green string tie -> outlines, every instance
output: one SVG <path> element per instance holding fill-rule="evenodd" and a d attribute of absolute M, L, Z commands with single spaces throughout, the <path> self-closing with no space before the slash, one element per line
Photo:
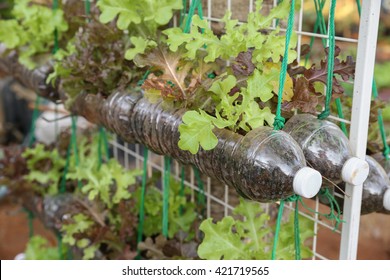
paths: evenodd
<path fill-rule="evenodd" d="M 170 185 L 170 181 L 171 163 L 171 159 L 165 155 L 164 160 L 164 170 L 163 183 L 164 181 L 163 188 L 163 207 L 162 228 L 162 233 L 164 237 L 168 237 L 169 225 L 169 205 Z"/>
<path fill-rule="evenodd" d="M 339 226 L 339 225 L 345 221 L 340 218 L 341 214 L 341 211 L 337 201 L 336 200 L 334 196 L 330 193 L 328 188 L 325 188 L 320 190 L 319 195 L 325 197 L 329 202 L 330 209 L 331 209 L 329 214 L 323 214 L 315 211 L 309 208 L 302 202 L 303 206 L 310 211 L 323 216 L 330 220 L 334 220 L 335 222 L 335 226 L 333 230 L 335 231 Z"/>
<path fill-rule="evenodd" d="M 203 181 L 202 181 L 199 170 L 195 167 L 193 167 L 194 172 L 196 180 L 197 180 L 199 190 L 197 200 L 197 202 L 200 207 L 200 214 L 202 218 L 203 216 L 204 218 L 206 209 L 205 210 L 206 202 L 206 198 L 205 194 Z"/>
<path fill-rule="evenodd" d="M 189 10 L 187 19 L 185 23 L 185 26 L 183 32 L 185 33 L 189 33 L 191 28 L 192 18 L 194 14 L 196 9 L 198 8 L 198 11 L 200 6 L 201 8 L 201 1 L 199 0 L 193 0 L 191 3 Z"/>
<path fill-rule="evenodd" d="M 146 192 L 147 174 L 148 158 L 149 152 L 147 148 L 145 146 L 144 151 L 143 172 L 142 179 L 141 192 L 140 203 L 139 216 L 139 220 L 137 236 L 137 244 L 138 244 L 142 241 L 144 228 L 145 210 L 145 198 Z M 140 259 L 140 251 L 137 245 L 137 259 Z"/>
<path fill-rule="evenodd" d="M 29 134 L 29 139 L 28 146 L 31 147 L 35 141 L 35 135 L 36 123 L 39 116 L 39 108 L 40 100 L 41 100 L 39 96 L 38 95 L 35 101 L 34 108 L 32 116 L 32 120 L 30 129 Z"/>
<path fill-rule="evenodd" d="M 54 55 L 59 49 L 59 46 L 58 31 L 56 28 L 54 31 L 54 47 L 52 52 L 53 52 Z M 53 0 L 52 9 L 55 14 L 58 9 L 59 5 L 58 0 Z"/>
<path fill-rule="evenodd" d="M 329 22 L 329 39 L 328 37 L 329 43 L 328 56 L 327 79 L 327 87 L 326 91 L 325 104 L 323 112 L 317 117 L 320 119 L 326 119 L 330 114 L 330 104 L 332 96 L 333 84 L 334 59 L 335 47 L 335 26 L 334 22 L 335 16 L 335 11 L 337 0 L 332 0 L 331 2 Z"/>
<path fill-rule="evenodd" d="M 285 122 L 285 118 L 284 118 L 281 116 L 275 116 L 274 122 L 273 126 L 274 124 L 274 129 L 277 130 L 281 130 L 284 126 Z"/>
<path fill-rule="evenodd" d="M 296 261 L 301 259 L 300 244 L 299 218 L 299 207 L 298 202 L 301 201 L 301 197 L 298 195 L 293 195 L 285 199 L 280 201 L 280 205 L 276 222 L 276 226 L 275 230 L 274 241 L 271 255 L 271 259 L 274 260 L 276 259 L 276 254 L 280 231 L 282 218 L 285 204 L 285 202 L 295 202 L 294 225 L 294 236 L 295 256 Z"/>
<path fill-rule="evenodd" d="M 179 195 L 181 198 L 184 197 L 185 183 L 185 168 L 183 165 L 181 168 L 181 175 L 180 188 Z M 180 205 L 179 211 L 180 215 L 183 215 L 184 211 L 183 205 Z"/>
<path fill-rule="evenodd" d="M 279 78 L 278 101 L 277 105 L 276 114 L 274 122 L 274 129 L 279 130 L 283 128 L 285 120 L 281 115 L 281 108 L 283 96 L 283 93 L 287 72 L 288 56 L 290 43 L 294 25 L 295 4 L 295 0 L 292 0 L 291 2 L 287 25 L 285 45 L 284 54 L 280 73 Z"/>

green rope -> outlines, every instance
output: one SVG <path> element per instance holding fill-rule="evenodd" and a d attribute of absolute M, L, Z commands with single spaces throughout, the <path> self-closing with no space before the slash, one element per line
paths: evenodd
<path fill-rule="evenodd" d="M 342 108 L 342 104 L 340 98 L 337 98 L 335 102 L 336 102 L 337 110 L 339 118 L 344 119 L 344 116 Z M 348 137 L 348 133 L 345 122 L 340 122 L 340 126 L 344 134 Z"/>
<path fill-rule="evenodd" d="M 206 199 L 205 194 L 203 181 L 202 181 L 199 170 L 195 167 L 193 167 L 194 172 L 196 180 L 197 180 L 199 190 L 197 198 L 197 202 L 198 204 L 201 208 L 201 216 L 204 217 L 205 215 L 205 211 Z"/>
<path fill-rule="evenodd" d="M 137 86 L 141 86 L 143 85 L 145 81 L 148 77 L 151 72 L 150 70 L 147 70 L 144 74 L 142 78 L 140 78 L 142 79 L 138 81 Z"/>
<path fill-rule="evenodd" d="M 77 143 L 77 116 L 72 116 L 71 119 L 71 140 L 70 144 L 73 150 L 73 153 L 75 161 L 75 167 L 77 168 L 79 165 L 79 157 Z M 78 180 L 77 183 L 79 189 L 81 189 L 82 185 L 80 180 Z"/>
<path fill-rule="evenodd" d="M 320 29 L 320 33 L 322 34 L 326 34 L 326 31 L 327 29 L 325 20 L 323 16 L 323 9 L 325 5 L 326 1 L 327 0 L 316 0 L 314 1 L 315 3 L 316 13 L 317 17 L 316 22 L 318 22 L 318 28 Z M 326 39 L 324 38 L 322 38 L 322 43 L 325 48 L 326 45 Z"/>
<path fill-rule="evenodd" d="M 322 213 L 314 210 L 307 206 L 301 198 L 299 200 L 303 207 L 307 210 L 313 213 L 324 217 L 329 220 L 334 221 L 335 221 L 335 225 L 334 230 L 335 230 L 339 227 L 340 223 L 342 223 L 345 221 L 341 219 L 341 210 L 334 196 L 330 193 L 328 188 L 322 188 L 318 194 L 318 195 L 326 198 L 329 202 L 330 212 L 327 214 Z"/>
<path fill-rule="evenodd" d="M 196 9 L 200 10 L 199 9 L 200 4 L 201 6 L 201 1 L 199 0 L 193 0 L 191 3 L 188 14 L 187 21 L 186 19 L 185 26 L 183 32 L 185 33 L 189 33 L 191 29 L 192 18 L 194 14 Z"/>
<path fill-rule="evenodd" d="M 273 246 L 271 255 L 271 259 L 274 260 L 276 259 L 276 255 L 277 245 L 279 237 L 280 230 L 281 224 L 285 201 L 283 200 L 281 200 L 278 212 L 278 214 L 276 222 L 276 226 L 275 230 Z"/>
<path fill-rule="evenodd" d="M 187 0 L 182 0 L 182 3 L 183 7 L 180 13 L 179 23 L 180 27 L 181 27 L 184 21 L 185 15 L 187 11 Z"/>
<path fill-rule="evenodd" d="M 299 223 L 299 207 L 298 200 L 296 200 L 295 203 L 294 222 L 294 230 L 295 252 L 295 256 L 296 260 L 300 260 L 301 258 L 301 244 L 300 240 Z"/>
<path fill-rule="evenodd" d="M 29 133 L 29 139 L 28 146 L 31 147 L 35 141 L 35 134 L 36 122 L 39 116 L 39 110 L 40 98 L 38 95 L 35 101 L 34 108 L 32 116 L 32 120 Z"/>
<path fill-rule="evenodd" d="M 164 160 L 164 165 L 163 186 L 163 206 L 162 229 L 162 233 L 164 237 L 168 237 L 169 224 L 169 205 L 170 185 L 170 181 L 171 163 L 171 159 L 165 155 Z"/>
<path fill-rule="evenodd" d="M 314 0 L 315 7 L 316 13 L 316 19 L 313 31 L 313 33 L 317 33 L 319 28 L 320 30 L 320 34 L 325 34 L 326 32 L 326 28 L 325 21 L 323 17 L 322 13 L 326 0 Z M 313 48 L 315 37 L 311 35 L 309 46 L 310 46 L 310 50 Z M 308 53 L 305 57 L 305 65 L 306 67 L 309 59 L 310 53 Z M 324 38 L 322 38 L 322 43 L 324 47 L 326 46 L 326 42 Z"/>
<path fill-rule="evenodd" d="M 337 0 L 332 0 L 331 2 L 329 22 L 329 43 L 328 56 L 327 79 L 327 87 L 326 91 L 325 104 L 323 112 L 317 117 L 320 119 L 326 119 L 330 114 L 330 104 L 332 96 L 333 84 L 334 59 L 335 47 L 335 26 L 334 22 L 335 16 L 335 11 Z"/>
<path fill-rule="evenodd" d="M 104 153 L 106 161 L 110 160 L 109 159 L 109 150 L 107 137 L 106 132 L 103 126 L 99 126 L 98 148 L 98 169 L 99 171 L 103 162 L 103 153 Z"/>
<path fill-rule="evenodd" d="M 314 33 L 318 32 L 317 31 L 316 26 L 320 28 L 320 33 L 322 34 L 326 34 L 326 25 L 325 20 L 322 13 L 326 0 L 314 0 L 315 5 L 316 9 L 316 16 L 317 14 L 315 29 Z M 340 98 L 336 98 L 336 101 L 335 99 L 338 114 L 339 118 L 344 119 L 344 113 L 343 115 L 342 104 Z M 345 135 L 348 137 L 348 133 L 345 122 L 340 122 L 340 126 Z M 312 49 L 314 38 L 315 37 L 311 37 L 310 48 L 311 49 Z M 326 46 L 326 42 L 324 38 L 322 38 L 322 43 L 325 48 Z M 306 60 L 305 65 L 307 61 L 308 60 Z"/>
<path fill-rule="evenodd" d="M 38 95 L 35 101 L 34 108 L 32 116 L 32 120 L 30 128 L 29 135 L 28 146 L 31 147 L 35 141 L 35 134 L 36 122 L 39 116 L 39 110 L 40 98 Z M 25 208 L 24 209 L 27 214 L 28 224 L 29 234 L 29 238 L 31 238 L 34 234 L 34 229 L 33 224 L 34 216 L 33 212 Z"/>
<path fill-rule="evenodd" d="M 182 199 L 183 198 L 185 193 L 184 194 L 185 186 L 185 168 L 183 165 L 181 168 L 181 175 L 180 188 L 179 195 Z M 179 211 L 180 215 L 183 215 L 184 211 L 183 205 L 180 205 Z"/>
<path fill-rule="evenodd" d="M 274 124 L 274 129 L 278 130 L 283 129 L 285 120 L 281 115 L 281 108 L 283 93 L 287 72 L 288 56 L 290 43 L 294 25 L 295 9 L 295 0 L 291 1 L 287 25 L 286 35 L 285 46 L 281 69 L 279 77 L 278 100 L 275 119 Z M 299 196 L 294 196 L 285 200 L 281 200 L 277 219 L 276 224 L 274 240 L 271 256 L 272 260 L 275 260 L 276 256 L 277 245 L 279 237 L 280 230 L 283 211 L 284 209 L 285 201 L 290 201 L 297 200 Z M 296 259 L 301 259 L 300 252 L 299 223 L 297 219 L 298 219 L 298 210 L 296 207 L 296 214 L 295 212 L 296 219 L 294 222 L 295 248 L 296 255 Z"/>
<path fill-rule="evenodd" d="M 382 115 L 382 110 L 380 109 L 378 109 L 378 121 L 381 137 L 384 148 L 383 149 L 383 154 L 387 162 L 389 160 L 389 156 L 390 150 L 389 146 L 387 143 L 387 139 L 386 135 L 385 128 Z"/>
<path fill-rule="evenodd" d="M 91 9 L 90 0 L 84 0 L 84 9 L 87 16 L 91 15 L 90 14 Z"/>
<path fill-rule="evenodd" d="M 293 30 L 294 24 L 295 4 L 295 0 L 292 0 L 291 2 L 288 20 L 286 34 L 285 46 L 281 69 L 279 79 L 278 100 L 275 119 L 274 122 L 274 129 L 279 130 L 283 128 L 285 120 L 281 115 L 281 109 L 283 93 L 286 77 L 287 71 L 288 57 L 289 47 Z"/>
<path fill-rule="evenodd" d="M 145 146 L 144 151 L 143 172 L 141 190 L 140 204 L 139 213 L 139 219 L 137 237 L 137 244 L 138 244 L 142 241 L 144 228 L 145 210 L 145 196 L 146 192 L 147 174 L 148 154 L 149 154 L 148 150 Z M 137 245 L 137 259 L 140 259 L 140 251 Z"/>
<path fill-rule="evenodd" d="M 61 181 L 60 186 L 59 192 L 61 193 L 65 193 L 66 191 L 66 181 L 67 175 L 69 168 L 70 159 L 71 149 L 71 142 L 68 146 L 67 150 L 66 159 L 64 170 Z"/>
<path fill-rule="evenodd" d="M 59 46 L 58 31 L 56 28 L 54 31 L 54 43 L 53 54 L 54 54 L 59 50 Z M 58 10 L 59 6 L 58 0 L 53 0 L 52 9 L 54 13 Z"/>
<path fill-rule="evenodd" d="M 360 0 L 356 0 L 357 7 L 359 15 L 360 17 L 361 13 L 361 5 Z"/>
<path fill-rule="evenodd" d="M 278 17 L 275 22 L 275 27 L 279 26 L 280 19 Z M 277 6 L 278 5 L 282 2 L 284 1 L 282 0 L 278 0 L 277 2 Z"/>

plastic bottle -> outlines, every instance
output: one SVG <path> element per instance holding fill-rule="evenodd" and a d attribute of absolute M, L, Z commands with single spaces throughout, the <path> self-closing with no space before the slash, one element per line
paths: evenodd
<path fill-rule="evenodd" d="M 369 156 L 366 156 L 366 161 L 368 162 L 370 170 L 367 180 L 363 183 L 362 206 L 362 214 L 374 212 L 378 212 L 390 214 L 390 181 L 388 176 L 386 172 L 380 164 L 373 158 Z"/>
<path fill-rule="evenodd" d="M 119 92 L 107 98 L 98 113 L 102 124 L 117 134 L 124 140 L 128 142 L 137 142 L 145 145 L 156 153 L 173 157 L 182 163 L 195 165 L 200 171 L 223 182 L 228 185 L 234 187 L 243 197 L 262 202 L 274 201 L 286 198 L 296 193 L 306 197 L 313 197 L 319 190 L 322 180 L 321 175 L 316 171 L 306 166 L 305 158 L 299 146 L 289 135 L 282 131 L 275 131 L 267 126 L 252 131 L 244 136 L 225 129 L 221 130 L 216 129 L 215 132 L 219 140 L 217 146 L 208 152 L 202 149 L 194 155 L 186 151 L 181 150 L 178 146 L 180 135 L 178 130 L 182 117 L 186 110 L 172 106 L 168 106 L 161 100 L 153 104 L 146 98 L 141 96 L 139 92 Z"/>
<path fill-rule="evenodd" d="M 390 160 L 386 160 L 386 159 L 382 152 L 380 152 L 373 155 L 372 156 L 383 168 L 387 174 L 390 179 Z"/>
<path fill-rule="evenodd" d="M 184 164 L 192 164 L 199 168 L 201 172 L 213 177 L 218 178 L 230 186 L 235 187 L 238 192 L 248 198 L 263 202 L 273 201 L 286 198 L 296 193 L 305 197 L 312 197 L 318 192 L 322 181 L 321 175 L 316 171 L 306 166 L 305 159 L 301 150 L 295 141 L 285 133 L 281 131 L 276 132 L 269 128 L 262 128 L 242 136 L 227 130 L 216 131 L 219 137 L 218 147 L 210 151 L 201 151 L 195 155 L 180 149 L 178 143 L 180 137 L 178 129 L 183 115 L 186 110 L 172 107 L 166 108 L 161 100 L 153 104 L 136 91 L 130 92 L 121 91 L 113 94 L 105 100 L 95 95 L 81 94 L 78 99 L 72 107 L 72 112 L 83 116 L 90 121 L 103 125 L 127 142 L 137 142 L 145 145 L 156 153 L 162 154 L 173 157 Z M 55 96 L 50 94 L 51 88 L 40 88 L 46 80 L 48 69 L 42 69 L 21 75 L 21 79 L 25 79 L 27 86 L 35 90 L 39 90 L 41 95 Z M 0 60 L 0 67 L 9 72 L 16 68 L 16 60 L 10 56 L 8 60 Z"/>
<path fill-rule="evenodd" d="M 366 156 L 366 161 L 369 166 L 369 174 L 363 185 L 362 195 L 361 212 L 362 215 L 377 212 L 388 214 L 390 214 L 390 181 L 388 176 L 383 168 L 374 158 L 370 156 Z M 336 199 L 342 207 L 343 204 L 343 198 L 337 196 Z M 341 189 L 345 190 L 345 183 L 343 182 L 338 185 Z M 334 191 L 341 194 L 341 191 L 335 187 Z M 319 201 L 325 204 L 329 204 L 325 201 Z"/>
<path fill-rule="evenodd" d="M 46 79 L 49 74 L 53 72 L 53 68 L 50 64 L 46 64 L 32 70 L 28 69 L 23 65 L 19 63 L 17 54 L 13 50 L 9 55 L 5 55 L 6 50 L 2 44 L 0 44 L 0 70 L 12 76 L 22 84 L 27 87 L 39 93 L 39 95 L 50 100 L 55 101 L 59 99 L 58 93 L 55 87 L 51 84 L 46 83 Z"/>
<path fill-rule="evenodd" d="M 302 149 L 309 166 L 319 171 L 322 175 L 336 184 L 342 181 L 347 182 L 353 185 L 357 185 L 362 184 L 368 175 L 368 164 L 363 160 L 352 156 L 349 142 L 339 127 L 333 123 L 325 120 L 320 120 L 315 116 L 308 114 L 300 114 L 294 116 L 287 121 L 283 130 L 292 136 L 298 143 Z"/>

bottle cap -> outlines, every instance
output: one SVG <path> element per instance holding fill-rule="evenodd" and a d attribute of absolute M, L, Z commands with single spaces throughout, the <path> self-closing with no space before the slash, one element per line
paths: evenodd
<path fill-rule="evenodd" d="M 366 179 L 367 179 L 369 172 L 369 167 L 368 163 L 364 160 L 360 159 L 356 157 L 352 157 L 346 161 L 342 169 L 342 177 L 343 181 L 350 184 L 355 186 L 363 184 Z"/>
<path fill-rule="evenodd" d="M 319 191 L 321 187 L 322 183 L 322 178 L 321 174 L 317 171 L 311 168 L 307 167 L 303 167 L 298 171 L 294 177 L 293 184 L 293 188 L 295 193 L 305 198 L 311 198 L 315 196 Z"/>
<path fill-rule="evenodd" d="M 383 199 L 383 207 L 388 211 L 390 211 L 390 188 L 389 188 L 385 191 Z"/>

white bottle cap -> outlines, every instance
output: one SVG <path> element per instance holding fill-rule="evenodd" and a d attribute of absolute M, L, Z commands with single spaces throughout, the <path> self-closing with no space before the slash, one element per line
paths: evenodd
<path fill-rule="evenodd" d="M 347 183 L 351 184 L 355 186 L 358 185 L 362 185 L 367 178 L 369 173 L 369 167 L 368 163 L 364 160 L 360 159 L 356 157 L 352 157 L 346 161 L 342 169 L 342 173 L 341 173 L 343 181 Z"/>
<path fill-rule="evenodd" d="M 319 191 L 321 187 L 322 183 L 322 178 L 321 174 L 317 171 L 311 168 L 307 167 L 303 167 L 298 171 L 294 177 L 293 184 L 293 188 L 295 193 L 305 198 L 311 198 L 315 196 Z"/>
<path fill-rule="evenodd" d="M 383 207 L 386 209 L 384 210 L 390 211 L 390 188 L 389 188 L 385 191 L 383 199 Z"/>

